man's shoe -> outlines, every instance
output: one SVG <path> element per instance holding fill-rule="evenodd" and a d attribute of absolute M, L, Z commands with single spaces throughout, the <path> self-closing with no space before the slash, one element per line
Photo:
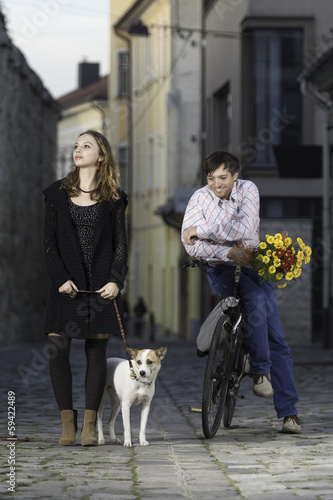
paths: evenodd
<path fill-rule="evenodd" d="M 282 429 L 282 433 L 294 433 L 299 434 L 302 432 L 302 428 L 300 424 L 300 422 L 297 416 L 296 415 L 292 415 L 284 418 L 284 421 Z"/>
<path fill-rule="evenodd" d="M 269 374 L 263 374 L 265 375 L 258 374 L 254 374 L 253 377 L 254 384 L 253 387 L 253 392 L 256 396 L 263 397 L 268 397 L 273 395 L 274 391 L 272 387 L 270 379 Z"/>

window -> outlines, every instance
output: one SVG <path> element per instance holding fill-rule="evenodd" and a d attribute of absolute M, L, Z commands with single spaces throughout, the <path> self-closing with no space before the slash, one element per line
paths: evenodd
<path fill-rule="evenodd" d="M 168 55 L 168 41 L 169 43 L 167 27 L 166 29 L 165 27 L 161 35 L 162 37 L 162 41 L 161 45 L 162 45 L 161 65 L 161 69 L 162 75 L 166 74 L 168 70 L 168 63 L 167 59 Z M 165 18 L 163 21 L 163 25 L 167 25 L 167 21 Z"/>
<path fill-rule="evenodd" d="M 59 177 L 65 177 L 68 173 L 73 167 L 73 147 L 71 146 L 64 146 L 59 148 L 59 152 L 58 159 L 56 167 L 57 171 Z"/>
<path fill-rule="evenodd" d="M 154 72 L 152 58 L 152 37 L 150 36 L 145 40 L 146 42 L 146 62 L 145 67 L 146 71 L 145 78 L 145 83 L 149 83 L 152 80 Z"/>
<path fill-rule="evenodd" d="M 258 141 L 257 150 L 257 163 L 274 163 L 274 155 L 272 145 L 276 144 L 301 144 L 301 94 L 297 78 L 301 71 L 302 65 L 302 45 L 301 30 L 280 31 L 276 30 L 255 30 L 254 35 L 254 78 L 255 94 L 254 98 L 255 114 L 254 133 Z M 281 115 L 287 117 L 282 119 Z"/>
<path fill-rule="evenodd" d="M 243 162 L 269 166 L 275 165 L 275 159 L 273 149 L 274 145 L 302 144 L 302 100 L 300 88 L 297 79 L 303 68 L 303 60 L 304 40 L 303 29 L 262 28 L 245 31 L 244 41 L 246 45 L 243 55 L 244 66 L 248 68 L 243 75 L 244 86 L 243 97 L 243 119 L 247 125 L 243 131 L 245 140 L 242 145 Z"/>
<path fill-rule="evenodd" d="M 127 144 L 125 145 L 118 145 L 118 165 L 120 170 L 121 180 L 122 189 L 127 193 L 129 192 L 129 182 L 128 175 L 129 177 L 128 166 L 128 148 Z"/>
<path fill-rule="evenodd" d="M 161 42 L 161 30 L 158 28 L 153 31 L 154 40 L 153 43 L 153 60 L 154 74 L 154 78 L 158 78 L 160 76 L 161 72 L 160 64 L 161 60 L 160 56 Z"/>
<path fill-rule="evenodd" d="M 121 97 L 127 96 L 129 91 L 129 56 L 128 51 L 123 51 L 118 53 L 118 96 Z"/>
<path fill-rule="evenodd" d="M 157 135 L 156 142 L 156 146 L 155 173 L 155 177 L 154 179 L 156 188 L 160 188 L 162 184 L 162 176 L 161 176 L 163 168 L 163 155 L 164 143 L 163 139 L 162 134 L 158 133 Z"/>
<path fill-rule="evenodd" d="M 141 152 L 140 144 L 138 141 L 135 145 L 135 155 L 133 163 L 134 173 L 133 171 L 134 181 L 134 193 L 138 194 L 140 191 L 140 174 L 141 156 L 140 158 Z"/>
<path fill-rule="evenodd" d="M 138 89 L 140 87 L 141 81 L 141 71 L 140 50 L 140 40 L 136 40 L 134 43 L 134 89 Z"/>
<path fill-rule="evenodd" d="M 232 109 L 232 102 L 229 82 L 223 86 L 212 96 L 210 108 L 211 108 L 211 128 L 210 141 L 213 143 L 209 145 L 212 150 L 226 150 L 230 149 L 230 129 Z"/>
<path fill-rule="evenodd" d="M 204 0 L 204 7 L 205 11 L 209 9 L 214 2 L 214 0 Z"/>
<path fill-rule="evenodd" d="M 147 185 L 149 190 L 153 189 L 154 181 L 154 139 L 153 137 L 149 137 L 148 142 L 148 174 Z"/>

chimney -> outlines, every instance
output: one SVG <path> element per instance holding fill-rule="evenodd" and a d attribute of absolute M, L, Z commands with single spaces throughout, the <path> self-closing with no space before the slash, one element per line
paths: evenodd
<path fill-rule="evenodd" d="M 99 72 L 99 63 L 95 63 L 81 62 L 79 65 L 78 85 L 79 89 L 81 89 L 99 80 L 100 79 Z"/>

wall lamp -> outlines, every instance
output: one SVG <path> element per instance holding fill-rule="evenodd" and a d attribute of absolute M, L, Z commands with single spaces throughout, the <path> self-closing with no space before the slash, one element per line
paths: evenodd
<path fill-rule="evenodd" d="M 139 36 L 145 36 L 145 37 L 149 36 L 149 32 L 147 26 L 143 24 L 141 20 L 138 20 L 137 22 L 131 25 L 128 31 L 128 32 L 130 35 Z"/>

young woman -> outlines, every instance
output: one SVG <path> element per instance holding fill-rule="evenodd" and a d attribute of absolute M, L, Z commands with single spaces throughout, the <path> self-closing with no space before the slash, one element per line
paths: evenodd
<path fill-rule="evenodd" d="M 73 408 L 72 397 L 72 376 L 69 358 L 71 339 L 85 339 L 85 349 L 87 360 L 85 387 L 86 402 L 83 427 L 81 435 L 81 444 L 85 446 L 97 445 L 97 435 L 95 431 L 95 421 L 106 379 L 106 351 L 108 335 L 119 327 L 113 298 L 117 300 L 118 310 L 122 312 L 120 291 L 123 287 L 127 270 L 127 242 L 125 226 L 125 211 L 127 200 L 125 193 L 121 190 L 119 169 L 114 159 L 110 145 L 104 136 L 96 131 L 89 130 L 79 136 L 74 146 L 73 158 L 75 167 L 65 179 L 56 181 L 44 191 L 46 207 L 44 233 L 44 257 L 50 283 L 44 332 L 48 335 L 51 381 L 62 419 L 63 429 L 59 445 L 74 445 L 76 441 L 77 413 Z"/>

